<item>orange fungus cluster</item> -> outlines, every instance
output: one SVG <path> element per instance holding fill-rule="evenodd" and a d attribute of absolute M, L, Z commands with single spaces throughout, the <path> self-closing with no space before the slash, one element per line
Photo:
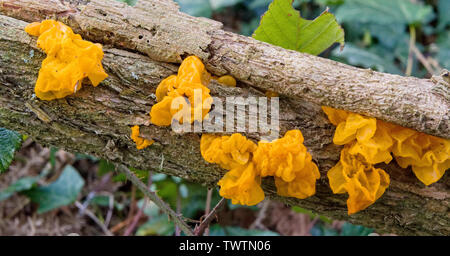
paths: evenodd
<path fill-rule="evenodd" d="M 136 125 L 131 128 L 132 133 L 131 134 L 131 138 L 136 144 L 136 148 L 139 150 L 143 149 L 153 144 L 155 142 L 152 140 L 145 139 L 139 136 L 140 132 L 140 130 L 139 126 Z"/>
<path fill-rule="evenodd" d="M 43 20 L 45 21 L 32 23 L 26 26 L 25 30 L 29 35 L 38 36 L 37 44 L 48 56 L 43 60 L 35 88 L 35 93 L 37 97 L 43 100 L 51 100 L 65 97 L 74 93 L 81 89 L 83 78 L 88 77 L 92 84 L 96 86 L 108 76 L 105 72 L 101 63 L 103 56 L 102 46 L 82 39 L 80 35 L 73 32 L 71 28 L 58 21 L 52 20 Z"/>
<path fill-rule="evenodd" d="M 169 76 L 160 83 L 155 93 L 158 103 L 153 106 L 150 113 L 152 123 L 159 126 L 169 126 L 175 120 L 181 123 L 186 122 L 191 123 L 195 121 L 202 121 L 206 116 L 211 108 L 212 100 L 208 86 L 211 76 L 206 70 L 203 64 L 199 58 L 195 56 L 190 56 L 185 59 L 180 66 L 177 75 Z"/>
<path fill-rule="evenodd" d="M 352 214 L 364 209 L 375 202 L 384 192 L 389 185 L 389 175 L 383 170 L 373 166 L 383 162 L 387 164 L 393 159 L 392 154 L 400 166 L 404 168 L 411 166 L 414 173 L 426 186 L 439 180 L 450 166 L 450 141 L 415 131 L 411 129 L 381 121 L 371 117 L 366 117 L 358 114 L 323 106 L 323 110 L 327 115 L 331 123 L 337 126 L 333 140 L 336 145 L 345 145 L 341 152 L 340 162 L 329 171 L 328 176 L 333 193 L 348 193 L 349 197 L 347 201 L 348 213 Z"/>
<path fill-rule="evenodd" d="M 201 143 L 200 147 L 202 156 L 207 162 L 219 164 L 223 168 L 229 170 L 219 182 L 221 196 L 231 199 L 233 204 L 254 205 L 260 202 L 264 199 L 264 193 L 260 185 L 262 177 L 274 176 L 278 194 L 285 196 L 295 197 L 303 199 L 312 195 L 315 193 L 315 182 L 320 176 L 317 166 L 312 161 L 311 155 L 307 151 L 303 144 L 303 136 L 299 130 L 291 130 L 286 133 L 284 137 L 272 142 L 260 141 L 257 145 L 242 135 L 237 133 L 230 136 L 219 136 L 206 134 L 202 135 Z"/>

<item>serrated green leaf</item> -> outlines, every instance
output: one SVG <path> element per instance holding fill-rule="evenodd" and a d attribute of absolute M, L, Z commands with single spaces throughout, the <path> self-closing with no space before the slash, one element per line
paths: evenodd
<path fill-rule="evenodd" d="M 4 128 L 0 128 L 0 173 L 1 173 L 7 170 L 12 161 L 13 161 L 16 150 L 20 148 L 22 141 L 22 136 L 18 133 L 17 132 L 8 130 Z"/>
<path fill-rule="evenodd" d="M 253 34 L 253 38 L 265 42 L 285 48 L 315 55 L 319 54 L 336 42 L 340 43 L 342 47 L 344 43 L 344 31 L 336 21 L 335 16 L 326 11 L 314 20 L 308 20 L 301 18 L 300 13 L 292 7 L 292 0 L 274 0 L 270 5 L 268 10 L 262 18 L 260 25 Z"/>
<path fill-rule="evenodd" d="M 35 188 L 24 192 L 25 195 L 29 197 L 31 201 L 39 204 L 38 213 L 43 213 L 62 206 L 71 204 L 76 200 L 84 184 L 84 181 L 75 168 L 69 165 L 65 167 L 60 176 L 57 180 L 49 185 Z"/>
<path fill-rule="evenodd" d="M 429 21 L 433 18 L 433 12 L 432 7 L 421 3 L 414 3 L 408 0 L 346 0 L 344 4 L 340 6 L 336 13 L 336 16 L 339 22 L 357 22 L 385 24 L 398 23 L 405 24 L 425 23 Z"/>

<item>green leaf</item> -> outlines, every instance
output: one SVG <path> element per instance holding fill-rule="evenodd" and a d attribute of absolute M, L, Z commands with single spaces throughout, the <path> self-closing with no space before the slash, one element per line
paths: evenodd
<path fill-rule="evenodd" d="M 232 6 L 237 4 L 243 2 L 243 0 L 209 0 L 211 6 L 213 10 L 217 10 L 221 8 Z"/>
<path fill-rule="evenodd" d="M 307 20 L 300 17 L 300 13 L 293 8 L 291 0 L 274 0 L 267 11 L 262 18 L 260 25 L 253 34 L 253 38 L 265 42 L 288 49 L 299 51 L 315 55 L 319 54 L 336 42 L 340 43 L 342 48 L 344 44 L 344 32 L 335 19 L 334 15 L 326 11 L 314 20 Z"/>
<path fill-rule="evenodd" d="M 438 26 L 438 30 L 442 30 L 445 29 L 446 26 L 450 24 L 450 15 L 448 15 L 448 11 L 450 10 L 450 1 L 448 0 L 439 0 L 437 8 L 438 10 L 439 19 Z"/>
<path fill-rule="evenodd" d="M 7 188 L 2 191 L 0 191 L 0 201 L 2 201 L 8 198 L 14 194 L 15 193 L 25 191 L 31 189 L 37 182 L 41 177 L 39 176 L 35 176 L 37 177 L 24 177 L 18 180 Z"/>
<path fill-rule="evenodd" d="M 344 4 L 340 6 L 336 13 L 337 19 L 341 22 L 368 22 L 382 24 L 400 23 L 405 25 L 408 24 L 425 23 L 431 20 L 434 16 L 432 7 L 421 3 L 414 3 L 408 0 L 346 0 Z"/>
<path fill-rule="evenodd" d="M 437 40 L 437 45 L 439 49 L 436 56 L 439 63 L 443 68 L 450 69 L 450 31 L 447 31 L 440 34 L 438 39 Z"/>
<path fill-rule="evenodd" d="M 115 0 L 117 1 L 125 3 L 131 6 L 135 6 L 137 4 L 138 0 Z"/>
<path fill-rule="evenodd" d="M 136 232 L 137 237 L 138 236 L 147 236 L 151 235 L 168 236 L 173 234 L 174 232 L 174 222 L 170 221 L 166 214 L 163 214 L 152 218 L 147 222 L 140 226 Z"/>
<path fill-rule="evenodd" d="M 113 164 L 108 161 L 104 159 L 100 159 L 98 167 L 98 175 L 101 176 L 105 175 L 106 173 L 115 171 L 115 167 L 114 164 Z"/>
<path fill-rule="evenodd" d="M 209 0 L 175 0 L 179 5 L 181 11 L 193 16 L 200 17 L 205 17 L 210 18 L 212 15 L 212 8 L 209 2 Z"/>
<path fill-rule="evenodd" d="M 13 161 L 16 150 L 20 148 L 22 141 L 22 137 L 19 133 L 5 129 L 6 128 L 0 128 L 0 173 L 1 173 L 7 170 L 12 161 Z"/>
<path fill-rule="evenodd" d="M 386 52 L 386 50 L 383 51 L 383 48 L 371 48 L 365 49 L 358 47 L 354 44 L 348 43 L 342 52 L 337 51 L 335 50 L 332 52 L 333 56 L 337 57 L 340 59 L 345 59 L 347 63 L 356 66 L 360 66 L 366 68 L 373 68 L 381 72 L 387 72 L 395 74 L 402 74 L 401 70 L 398 69 L 394 64 L 394 56 Z"/>
<path fill-rule="evenodd" d="M 49 185 L 35 188 L 24 192 L 24 194 L 29 197 L 31 201 L 39 204 L 38 213 L 43 213 L 59 207 L 73 203 L 77 198 L 84 184 L 84 181 L 75 168 L 69 165 L 64 168 L 64 169 L 59 178 L 54 182 Z"/>
<path fill-rule="evenodd" d="M 345 222 L 342 227 L 340 235 L 343 236 L 366 236 L 373 232 L 374 231 L 373 229 L 358 225 L 354 225 L 350 223 L 346 222 Z"/>

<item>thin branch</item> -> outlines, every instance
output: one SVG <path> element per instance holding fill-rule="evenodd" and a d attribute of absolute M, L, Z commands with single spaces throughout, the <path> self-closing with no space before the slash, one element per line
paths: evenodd
<path fill-rule="evenodd" d="M 409 50 L 407 63 L 407 67 L 405 73 L 406 76 L 410 76 L 412 72 L 413 60 L 413 50 L 416 39 L 416 31 L 414 25 L 410 25 L 409 28 L 410 33 Z"/>
<path fill-rule="evenodd" d="M 144 210 L 147 206 L 147 199 L 145 199 L 141 207 L 138 212 L 134 217 L 130 225 L 126 230 L 124 233 L 124 236 L 128 236 L 134 231 L 137 224 L 141 217 L 142 217 Z M 153 173 L 149 172 L 148 181 L 148 185 L 147 186 L 149 191 L 152 184 L 152 174 Z"/>
<path fill-rule="evenodd" d="M 266 200 L 262 202 L 262 205 L 257 217 L 253 223 L 251 224 L 249 228 L 252 229 L 258 229 L 267 230 L 267 227 L 262 223 L 263 221 L 266 217 L 268 208 L 269 208 L 270 202 L 269 200 Z"/>
<path fill-rule="evenodd" d="M 196 227 L 194 231 L 195 235 L 200 236 L 202 236 L 206 228 L 210 226 L 209 225 L 214 218 L 216 217 L 216 213 L 220 211 L 225 204 L 226 203 L 226 199 L 224 198 L 222 198 L 219 202 L 213 209 L 206 217 L 201 223 L 200 225 Z"/>
<path fill-rule="evenodd" d="M 212 195 L 213 190 L 210 188 L 208 188 L 207 193 L 206 203 L 205 208 L 205 215 L 208 215 L 210 211 L 210 210 Z M 209 234 L 209 227 L 207 227 L 204 234 L 206 236 L 210 235 Z"/>
<path fill-rule="evenodd" d="M 148 190 L 146 185 L 138 178 L 137 178 L 133 172 L 129 170 L 125 165 L 119 164 L 117 166 L 117 170 L 125 174 L 128 179 L 142 192 L 152 201 L 165 213 L 172 218 L 176 225 L 178 225 L 185 234 L 189 236 L 193 236 L 194 234 L 190 227 L 183 221 L 181 217 L 172 210 L 162 199 L 158 197 L 156 193 Z"/>
<path fill-rule="evenodd" d="M 78 200 L 77 202 L 76 200 L 75 205 L 79 210 L 84 209 L 84 214 L 85 214 L 91 218 L 102 230 L 107 236 L 113 236 L 113 235 L 109 229 L 96 217 L 94 213 L 93 213 L 89 210 L 83 207 L 83 203 L 82 205 Z"/>
<path fill-rule="evenodd" d="M 435 75 L 436 71 L 432 68 L 431 64 L 419 50 L 414 44 L 412 47 L 413 54 L 414 53 L 417 58 L 426 69 L 430 75 Z"/>

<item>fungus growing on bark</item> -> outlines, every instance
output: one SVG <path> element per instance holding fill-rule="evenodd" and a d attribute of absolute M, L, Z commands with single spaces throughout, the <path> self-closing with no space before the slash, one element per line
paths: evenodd
<path fill-rule="evenodd" d="M 284 196 L 296 197 L 302 199 L 315 194 L 315 184 L 320 175 L 318 168 L 314 162 L 312 162 L 312 157 L 303 144 L 304 139 L 300 130 L 290 130 L 281 138 L 271 142 L 259 141 L 257 150 L 253 154 L 253 162 L 257 171 L 261 177 L 274 176 L 278 194 Z"/>
<path fill-rule="evenodd" d="M 140 130 L 139 126 L 136 125 L 131 128 L 132 133 L 131 134 L 131 138 L 136 144 L 136 148 L 139 150 L 143 149 L 153 144 L 155 142 L 152 140 L 148 140 L 144 138 L 139 137 L 140 131 Z"/>
<path fill-rule="evenodd" d="M 446 170 L 450 168 L 450 140 L 440 138 L 415 131 L 411 129 L 398 126 L 391 131 L 391 135 L 395 142 L 392 151 L 398 164 L 403 168 L 407 168 L 408 166 L 412 166 L 412 170 L 419 180 L 426 185 L 429 185 L 439 180 L 444 174 Z"/>
<path fill-rule="evenodd" d="M 219 180 L 218 184 L 220 188 L 219 194 L 225 198 L 231 199 L 233 204 L 250 205 L 248 206 L 255 205 L 264 200 L 265 195 L 260 185 L 261 179 L 257 174 L 254 167 L 253 163 L 251 162 L 244 165 L 239 165 L 233 168 L 225 174 L 221 180 Z"/>
<path fill-rule="evenodd" d="M 231 87 L 236 87 L 237 82 L 236 82 L 235 78 L 229 75 L 225 75 L 216 79 L 218 83 Z"/>
<path fill-rule="evenodd" d="M 346 145 L 341 152 L 340 160 L 337 165 L 330 169 L 327 174 L 331 188 L 334 193 L 348 193 L 349 197 L 347 201 L 348 214 L 350 215 L 366 208 L 375 202 L 384 192 L 389 185 L 390 181 L 389 176 L 384 170 L 377 168 L 370 164 L 364 162 L 364 160 L 356 156 L 349 153 L 349 145 Z"/>
<path fill-rule="evenodd" d="M 220 195 L 226 198 L 232 199 L 234 203 L 238 203 L 248 205 L 252 205 L 256 204 L 264 199 L 264 194 L 260 186 L 261 177 L 274 176 L 277 189 L 279 195 L 294 197 L 302 199 L 310 196 L 315 193 L 315 185 L 316 181 L 320 176 L 317 166 L 313 163 L 311 155 L 307 152 L 303 144 L 303 136 L 299 130 L 292 130 L 287 132 L 283 138 L 274 141 L 270 143 L 262 141 L 257 145 L 242 135 L 237 133 L 230 136 L 220 136 L 205 134 L 202 135 L 200 146 L 201 153 L 203 157 L 207 162 L 219 164 L 223 168 L 229 170 L 217 185 L 221 186 Z"/>
<path fill-rule="evenodd" d="M 71 28 L 58 21 L 52 20 L 43 20 L 45 21 L 32 23 L 26 26 L 25 31 L 31 35 L 38 36 L 37 44 L 48 56 L 44 59 L 36 82 L 35 91 L 36 96 L 43 100 L 51 100 L 65 97 L 75 93 L 81 89 L 83 78 L 88 77 L 94 87 L 108 76 L 105 72 L 101 63 L 103 56 L 102 45 L 83 40 L 79 34 L 74 34 Z"/>
<path fill-rule="evenodd" d="M 207 134 L 203 134 L 201 140 L 200 145 L 201 153 L 203 157 L 207 162 L 219 164 L 222 168 L 230 170 L 232 168 L 244 165 L 251 161 L 251 153 L 255 151 L 257 147 L 255 143 L 248 139 L 244 136 L 238 133 L 236 133 L 229 136 L 219 136 Z"/>
<path fill-rule="evenodd" d="M 382 195 L 389 183 L 388 176 L 383 170 L 373 167 L 373 165 L 383 162 L 387 164 L 392 160 L 391 152 L 399 165 L 403 168 L 410 166 L 418 179 L 427 186 L 439 180 L 450 166 L 450 140 L 444 139 L 418 132 L 414 130 L 372 118 L 349 112 L 328 107 L 321 107 L 327 115 L 330 122 L 337 126 L 333 141 L 336 145 L 345 145 L 341 153 L 340 162 L 328 172 L 330 185 L 334 193 L 348 192 L 350 196 L 347 202 L 349 215 L 367 207 Z M 367 191 L 372 191 L 370 198 Z M 368 184 L 363 190 L 364 184 Z"/>
<path fill-rule="evenodd" d="M 210 95 L 210 91 L 207 87 L 211 78 L 210 74 L 206 70 L 203 64 L 199 58 L 195 56 L 190 56 L 185 59 L 180 66 L 178 71 L 178 75 L 173 75 L 161 81 L 155 93 L 158 103 L 153 106 L 150 113 L 152 123 L 159 126 L 167 126 L 171 125 L 175 114 L 182 110 L 190 112 L 184 114 L 190 118 L 189 122 L 202 121 L 206 116 L 211 108 L 212 100 Z M 186 122 L 183 118 L 176 119 L 181 123 Z"/>

